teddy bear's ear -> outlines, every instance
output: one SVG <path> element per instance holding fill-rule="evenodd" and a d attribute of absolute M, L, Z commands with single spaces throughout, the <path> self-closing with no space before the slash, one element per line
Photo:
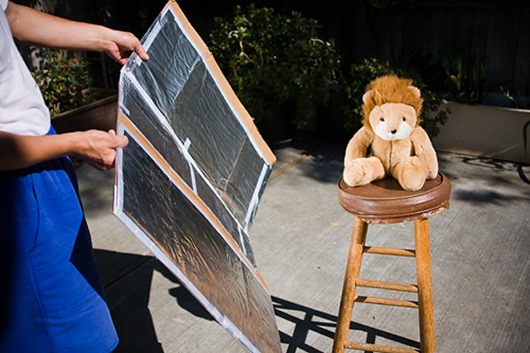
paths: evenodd
<path fill-rule="evenodd" d="M 380 102 L 382 101 L 382 97 L 379 91 L 377 90 L 369 90 L 363 95 L 362 99 L 364 104 L 368 104 L 368 105 L 372 104 L 374 105 L 381 104 Z"/>
<path fill-rule="evenodd" d="M 417 98 L 420 98 L 421 97 L 421 93 L 419 89 L 416 87 L 411 85 L 411 86 L 408 87 Z"/>
<path fill-rule="evenodd" d="M 370 99 L 372 94 L 373 94 L 373 91 L 371 90 L 369 91 L 368 91 L 363 95 L 362 100 L 364 104 L 368 104 L 369 100 Z"/>

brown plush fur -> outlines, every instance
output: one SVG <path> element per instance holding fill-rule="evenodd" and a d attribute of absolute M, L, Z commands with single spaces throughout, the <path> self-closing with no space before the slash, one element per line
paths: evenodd
<path fill-rule="evenodd" d="M 416 116 L 419 117 L 421 114 L 423 99 L 414 94 L 409 88 L 413 82 L 411 79 L 407 79 L 399 78 L 394 75 L 381 76 L 367 85 L 366 92 L 373 92 L 367 96 L 367 100 L 362 107 L 364 115 L 363 125 L 370 126 L 368 121 L 370 113 L 375 106 L 380 106 L 386 103 L 401 103 L 412 106 L 416 111 Z M 416 124 L 417 126 L 422 121 L 418 118 Z"/>
<path fill-rule="evenodd" d="M 360 186 L 388 176 L 394 177 L 405 190 L 418 190 L 422 188 L 426 179 L 434 178 L 438 173 L 438 164 L 436 154 L 428 136 L 419 123 L 418 116 L 421 112 L 423 102 L 420 91 L 412 85 L 412 80 L 400 78 L 394 75 L 380 77 L 367 85 L 367 91 L 363 97 L 364 125 L 351 139 L 346 149 L 344 164 L 343 179 L 349 186 Z"/>

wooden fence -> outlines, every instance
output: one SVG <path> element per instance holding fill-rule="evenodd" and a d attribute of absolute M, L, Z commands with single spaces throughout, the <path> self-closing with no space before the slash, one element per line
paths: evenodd
<path fill-rule="evenodd" d="M 422 51 L 437 57 L 440 52 L 463 48 L 472 55 L 478 55 L 485 61 L 489 81 L 495 83 L 502 82 L 516 94 L 530 97 L 530 1 L 526 0 L 396 0 L 392 1 L 376 0 L 253 0 L 259 6 L 269 6 L 281 11 L 295 10 L 319 20 L 328 39 L 334 38 L 347 70 L 349 65 L 364 58 L 375 57 L 381 59 L 403 61 L 410 53 Z M 238 4 L 244 6 L 251 1 L 242 0 L 177 0 L 191 23 L 206 40 L 213 23 L 213 17 L 230 15 L 232 7 Z M 118 28 L 132 31 L 141 36 L 147 28 L 135 28 L 133 18 L 140 18 L 142 23 L 150 23 L 167 0 L 154 0 L 146 7 L 147 0 L 134 0 L 126 6 L 127 11 L 111 14 L 109 24 Z M 68 17 L 82 9 L 99 4 L 109 2 L 80 0 L 72 4 L 63 0 L 19 0 L 19 2 L 31 4 L 42 2 L 70 6 L 61 15 Z M 402 3 L 413 5 L 383 10 L 374 8 L 371 3 Z M 152 19 L 144 18 L 147 12 Z"/>
<path fill-rule="evenodd" d="M 416 6 L 395 10 L 378 10 L 368 5 L 366 1 L 348 1 L 348 6 L 339 13 L 341 25 L 339 40 L 339 47 L 345 59 L 355 62 L 367 57 L 376 57 L 382 59 L 402 59 L 412 52 L 431 52 L 435 58 L 442 52 L 451 52 L 458 48 L 462 48 L 471 55 L 481 57 L 486 66 L 488 80 L 493 83 L 504 82 L 506 87 L 511 87 L 513 91 L 525 96 L 530 96 L 530 3 L 525 1 L 501 1 L 497 0 L 483 1 L 470 0 L 458 1 L 438 1 L 418 1 Z"/>
<path fill-rule="evenodd" d="M 472 56 L 478 56 L 485 62 L 488 80 L 492 83 L 502 83 L 517 95 L 530 96 L 530 1 L 526 0 L 402 0 L 386 1 L 386 3 L 403 3 L 412 5 L 383 10 L 375 8 L 371 3 L 385 3 L 381 0 L 253 0 L 259 6 L 268 6 L 284 12 L 294 10 L 301 12 L 306 16 L 318 19 L 327 39 L 334 39 L 343 58 L 346 71 L 351 63 L 358 62 L 364 58 L 374 57 L 380 59 L 401 62 L 415 52 L 431 53 L 435 59 L 443 52 L 452 52 L 461 47 Z M 212 0 L 208 2 L 209 6 L 193 0 L 180 0 L 179 2 L 192 23 L 202 36 L 206 39 L 213 22 L 214 16 L 230 15 L 230 10 L 236 3 L 244 6 L 250 1 L 236 0 Z"/>

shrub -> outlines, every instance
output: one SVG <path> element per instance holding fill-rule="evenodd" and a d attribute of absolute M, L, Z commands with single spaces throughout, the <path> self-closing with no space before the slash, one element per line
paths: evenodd
<path fill-rule="evenodd" d="M 485 97 L 494 86 L 486 79 L 486 68 L 485 61 L 478 57 L 472 57 L 467 54 L 461 48 L 452 54 L 447 53 L 443 53 L 440 59 L 445 75 L 444 87 L 449 93 L 453 95 L 454 99 L 459 102 L 471 104 L 477 104 L 482 102 Z"/>
<path fill-rule="evenodd" d="M 88 64 L 83 58 L 69 56 L 66 51 L 45 50 L 43 56 L 43 60 L 40 66 L 32 69 L 32 73 L 41 91 L 52 116 L 56 115 L 67 110 L 75 108 L 87 103 L 92 100 L 91 94 L 89 88 L 91 81 L 88 71 Z"/>
<path fill-rule="evenodd" d="M 298 125 L 304 125 L 306 118 L 317 105 L 327 102 L 333 89 L 338 88 L 337 76 L 340 64 L 333 42 L 322 40 L 318 32 L 319 26 L 316 20 L 305 17 L 300 13 L 294 11 L 287 15 L 280 14 L 271 8 L 258 8 L 251 4 L 244 11 L 239 5 L 234 8 L 232 18 L 215 18 L 215 26 L 210 36 L 210 48 L 225 75 L 238 96 L 257 122 L 271 118 L 275 113 L 270 106 L 284 103 L 297 102 Z"/>

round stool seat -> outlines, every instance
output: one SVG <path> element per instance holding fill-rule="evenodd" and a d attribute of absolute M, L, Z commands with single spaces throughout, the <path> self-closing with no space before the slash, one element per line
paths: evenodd
<path fill-rule="evenodd" d="M 338 182 L 338 192 L 339 204 L 347 211 L 355 215 L 367 223 L 394 223 L 427 218 L 441 211 L 449 206 L 451 187 L 448 178 L 440 173 L 437 177 L 426 181 L 422 189 L 415 191 L 405 191 L 394 178 L 390 177 L 376 181 L 364 186 L 351 187 L 346 184 L 341 177 Z"/>

